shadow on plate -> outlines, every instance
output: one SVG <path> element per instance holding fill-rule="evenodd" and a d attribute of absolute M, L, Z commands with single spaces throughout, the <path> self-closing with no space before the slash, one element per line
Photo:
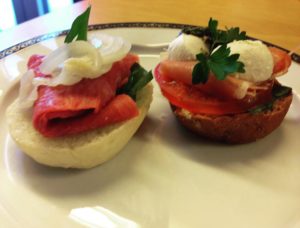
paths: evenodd
<path fill-rule="evenodd" d="M 265 138 L 249 144 L 233 145 L 225 144 L 202 138 L 183 127 L 173 116 L 168 116 L 163 124 L 165 125 L 160 133 L 160 140 L 168 144 L 169 147 L 173 147 L 175 153 L 185 158 L 207 163 L 211 165 L 220 166 L 237 162 L 248 161 L 254 159 L 258 159 L 267 156 L 272 152 L 272 148 L 275 148 L 281 141 L 281 130 L 280 128 Z"/>
<path fill-rule="evenodd" d="M 174 117 L 168 116 L 163 124 L 162 130 L 158 137 L 160 141 L 165 143 L 172 149 L 168 150 L 175 156 L 178 157 L 177 172 L 187 172 L 187 175 L 193 175 L 206 167 L 210 170 L 217 170 L 227 174 L 235 176 L 245 181 L 254 183 L 265 188 L 274 189 L 285 194 L 298 195 L 300 187 L 298 174 L 300 170 L 300 154 L 298 153 L 299 141 L 292 137 L 298 130 L 298 125 L 294 123 L 292 127 L 289 122 L 285 122 L 277 129 L 269 135 L 264 138 L 252 143 L 239 145 L 230 145 L 218 143 L 201 138 L 187 130 L 178 123 Z M 186 161 L 182 167 L 180 164 Z M 188 164 L 194 164 L 191 166 Z M 215 181 L 218 182 L 217 178 Z"/>
<path fill-rule="evenodd" d="M 142 131 L 138 131 L 136 136 L 140 140 L 133 139 L 127 144 L 123 150 L 112 159 L 99 166 L 85 170 L 71 169 L 55 168 L 46 166 L 39 164 L 19 150 L 15 143 L 10 139 L 8 148 L 5 152 L 6 159 L 6 168 L 17 182 L 22 182 L 34 190 L 47 195 L 51 195 L 57 197 L 91 194 L 95 192 L 107 191 L 107 190 L 120 182 L 128 179 L 131 175 L 135 175 L 134 170 L 135 163 L 139 160 L 144 146 L 143 140 L 147 138 Z"/>

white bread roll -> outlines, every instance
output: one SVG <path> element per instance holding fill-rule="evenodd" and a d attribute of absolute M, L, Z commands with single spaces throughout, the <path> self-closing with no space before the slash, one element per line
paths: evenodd
<path fill-rule="evenodd" d="M 110 159 L 118 153 L 128 142 L 137 130 L 143 121 L 149 109 L 152 98 L 153 87 L 150 83 L 140 91 L 137 96 L 137 104 L 139 108 L 140 114 L 136 117 L 127 121 L 106 127 L 75 135 L 57 138 L 46 138 L 33 128 L 31 116 L 23 112 L 19 111 L 18 101 L 13 102 L 8 108 L 6 112 L 6 116 L 10 134 L 21 150 L 39 163 L 50 166 L 68 168 L 90 168 L 98 165 Z"/>

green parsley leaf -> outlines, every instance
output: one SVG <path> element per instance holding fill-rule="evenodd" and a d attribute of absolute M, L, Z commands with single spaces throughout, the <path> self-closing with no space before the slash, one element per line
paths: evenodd
<path fill-rule="evenodd" d="M 278 99 L 282 98 L 291 94 L 292 89 L 289 87 L 285 86 L 275 83 L 272 89 L 272 99 L 270 102 L 260 105 L 248 110 L 250 114 L 256 114 L 270 110 L 273 110 L 273 106 L 275 101 Z"/>
<path fill-rule="evenodd" d="M 245 30 L 240 32 L 240 31 L 239 27 L 227 28 L 223 32 L 222 30 L 218 30 L 218 21 L 212 18 L 211 17 L 209 21 L 207 27 L 187 27 L 182 29 L 181 33 L 190 34 L 198 37 L 205 38 L 205 41 L 209 44 L 210 48 L 210 52 L 212 52 L 216 47 L 220 45 L 229 43 L 235 40 L 244 40 L 247 38 Z"/>
<path fill-rule="evenodd" d="M 227 44 L 235 40 L 244 40 L 248 37 L 246 37 L 246 32 L 244 31 L 240 32 L 240 31 L 239 27 L 230 28 L 223 31 L 217 29 L 218 23 L 218 21 L 211 18 L 210 19 L 208 25 L 208 29 L 210 33 L 209 40 L 211 45 L 210 46 L 210 52 L 211 52 L 218 46 L 223 44 Z"/>
<path fill-rule="evenodd" d="M 218 21 L 211 18 L 210 19 L 208 23 L 208 28 L 210 32 L 210 35 L 213 40 L 216 40 L 217 39 L 219 35 L 218 35 L 219 33 L 217 29 L 218 25 Z"/>
<path fill-rule="evenodd" d="M 203 54 L 201 53 L 196 56 L 196 58 L 200 61 L 194 66 L 192 74 L 192 83 L 194 84 L 203 83 L 203 84 L 207 82 L 209 75 L 209 68 L 207 60 L 207 57 Z"/>
<path fill-rule="evenodd" d="M 152 72 L 150 71 L 148 72 L 142 67 L 137 63 L 136 63 L 132 65 L 131 69 L 131 73 L 130 75 L 127 83 L 117 91 L 117 94 L 121 94 L 124 93 L 128 95 L 133 99 L 136 100 L 136 96 L 137 92 L 149 83 L 153 78 Z"/>
<path fill-rule="evenodd" d="M 220 80 L 224 80 L 228 74 L 233 74 L 231 73 L 239 72 L 244 73 L 244 64 L 238 60 L 239 54 L 230 55 L 230 49 L 224 44 L 209 56 L 206 56 L 202 53 L 197 55 L 196 57 L 199 62 L 195 66 L 193 69 L 192 78 L 192 84 L 202 83 L 206 83 L 208 79 L 210 70 L 212 71 L 216 78 Z"/>
<path fill-rule="evenodd" d="M 244 31 L 240 32 L 240 31 L 239 27 L 235 27 L 233 28 L 227 29 L 227 35 L 226 33 L 227 38 L 226 39 L 226 43 L 233 42 L 231 41 L 238 40 L 244 40 L 248 37 L 246 37 L 246 32 Z"/>
<path fill-rule="evenodd" d="M 192 77 L 192 84 L 202 83 L 206 83 L 208 79 L 210 71 L 215 75 L 217 79 L 221 80 L 225 79 L 227 75 L 238 72 L 243 73 L 245 72 L 244 68 L 244 64 L 238 60 L 240 54 L 234 54 L 230 55 L 230 48 L 227 47 L 227 44 L 235 40 L 242 40 L 246 39 L 246 34 L 243 30 L 241 33 L 238 27 L 227 29 L 224 31 L 218 30 L 218 21 L 210 18 L 207 28 L 185 28 L 182 32 L 202 37 L 204 37 L 204 39 L 210 46 L 208 56 L 201 53 L 196 56 L 197 60 L 199 61 L 195 66 L 193 70 Z"/>
<path fill-rule="evenodd" d="M 64 43 L 69 43 L 73 41 L 74 39 L 78 40 L 82 40 L 87 41 L 88 23 L 91 7 L 90 5 L 86 10 L 85 12 L 84 12 L 76 18 L 72 24 L 71 28 L 66 37 L 64 41 Z"/>

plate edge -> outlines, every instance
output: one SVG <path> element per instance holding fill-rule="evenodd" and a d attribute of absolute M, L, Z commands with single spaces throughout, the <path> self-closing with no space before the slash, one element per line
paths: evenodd
<path fill-rule="evenodd" d="M 182 29 L 186 27 L 203 27 L 201 26 L 186 24 L 175 23 L 153 22 L 116 22 L 118 23 L 113 23 L 95 24 L 89 25 L 88 30 L 92 31 L 104 29 L 121 28 L 163 28 L 178 29 Z M 0 60 L 27 47 L 31 46 L 42 41 L 61 36 L 66 35 L 69 30 L 58 31 L 34 37 L 25 41 L 19 43 L 10 47 L 0 51 Z M 293 61 L 300 64 L 300 55 L 293 53 L 291 56 Z M 260 40 L 269 46 L 273 46 L 289 52 L 291 51 L 263 40 Z M 255 38 L 247 36 L 251 39 L 255 39 Z"/>
<path fill-rule="evenodd" d="M 181 29 L 185 27 L 189 27 L 193 25 L 189 25 L 172 23 L 150 22 L 124 22 L 120 23 L 118 22 L 116 23 L 115 23 L 93 24 L 88 26 L 88 30 L 91 31 L 106 29 L 119 28 L 162 28 Z M 0 51 L 0 60 L 25 48 L 46 40 L 53 38 L 55 38 L 61 36 L 66 35 L 69 30 L 68 28 L 67 30 L 63 30 L 49 33 L 34 37 L 25 41 L 19 43 Z"/>

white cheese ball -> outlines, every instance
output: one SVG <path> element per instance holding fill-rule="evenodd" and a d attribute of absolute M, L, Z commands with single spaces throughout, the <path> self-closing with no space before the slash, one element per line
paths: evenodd
<path fill-rule="evenodd" d="M 196 60 L 196 55 L 200 53 L 208 53 L 208 48 L 203 39 L 193 35 L 184 34 L 184 33 L 180 35 L 169 44 L 168 51 L 168 59 L 170 60 L 183 61 Z"/>
<path fill-rule="evenodd" d="M 240 54 L 239 59 L 237 59 L 245 64 L 245 73 L 236 73 L 235 76 L 242 79 L 253 82 L 259 82 L 264 81 L 268 79 L 272 76 L 273 68 L 274 64 L 272 55 L 267 46 L 260 41 L 244 40 L 234 41 L 227 45 L 230 49 L 232 54 Z"/>

